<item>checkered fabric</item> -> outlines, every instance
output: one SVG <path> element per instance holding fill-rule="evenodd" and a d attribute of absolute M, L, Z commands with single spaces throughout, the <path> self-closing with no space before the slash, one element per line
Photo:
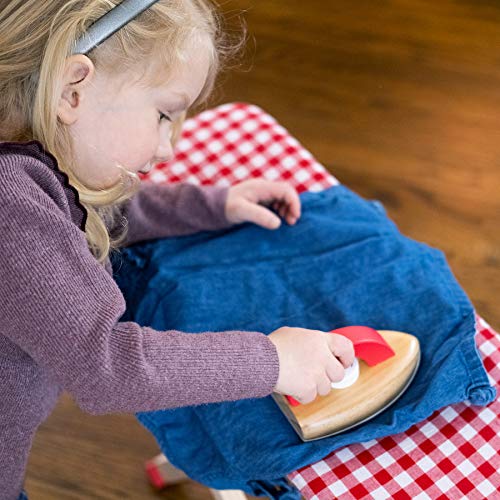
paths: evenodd
<path fill-rule="evenodd" d="M 284 180 L 290 182 L 299 193 L 307 190 L 318 191 L 335 185 L 339 182 L 324 169 L 276 120 L 256 106 L 243 104 L 227 104 L 204 112 L 185 122 L 180 140 L 176 146 L 175 159 L 167 164 L 160 163 L 146 175 L 138 174 L 158 183 L 190 182 L 194 184 L 228 186 L 249 178 L 264 178 L 270 180 Z"/>
<path fill-rule="evenodd" d="M 475 407 L 465 403 L 448 406 L 436 412 L 427 419 L 403 433 L 380 439 L 344 447 L 318 462 L 293 473 L 289 477 L 307 499 L 362 499 L 366 498 L 383 499 L 391 498 L 398 499 L 500 499 L 500 423 L 498 417 L 500 413 L 500 403 L 498 399 L 486 407 Z M 500 385 L 500 336 L 478 316 L 476 324 L 477 343 L 490 379 Z"/>
<path fill-rule="evenodd" d="M 500 403 L 498 399 L 486 407 L 475 407 L 465 403 L 446 407 L 404 433 L 342 448 L 314 464 L 291 473 L 289 477 L 305 498 L 317 500 L 374 498 L 379 499 L 500 499 Z M 257 106 L 243 103 L 230 103 L 208 110 L 186 121 L 172 162 L 159 164 L 143 177 L 158 183 L 190 182 L 194 184 L 228 186 L 249 178 L 257 177 L 272 180 L 284 180 L 292 184 L 298 191 L 319 191 L 338 184 L 337 180 L 272 117 Z M 492 383 L 500 384 L 500 336 L 482 318 L 476 317 L 477 344 Z"/>

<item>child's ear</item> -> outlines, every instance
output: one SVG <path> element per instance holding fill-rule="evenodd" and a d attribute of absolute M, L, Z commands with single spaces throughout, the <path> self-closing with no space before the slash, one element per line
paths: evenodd
<path fill-rule="evenodd" d="M 69 57 L 66 62 L 65 68 L 62 77 L 61 93 L 58 105 L 57 117 L 65 124 L 70 125 L 76 121 L 79 115 L 80 108 L 80 104 L 85 95 L 86 88 L 94 76 L 95 68 L 91 60 L 86 55 L 78 54 Z"/>

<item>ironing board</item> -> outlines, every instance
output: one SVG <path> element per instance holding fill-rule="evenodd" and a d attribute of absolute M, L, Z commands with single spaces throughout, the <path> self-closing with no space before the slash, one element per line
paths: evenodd
<path fill-rule="evenodd" d="M 348 446 L 334 452 L 319 462 L 290 473 L 288 477 L 306 499 L 317 500 L 374 498 L 378 499 L 393 498 L 397 499 L 500 498 L 500 403 L 499 398 L 486 407 L 475 407 L 465 403 L 445 407 L 424 421 L 403 433 L 377 440 Z M 190 182 L 194 184 L 228 186 L 253 177 L 271 180 L 285 180 L 294 186 L 298 192 L 323 190 L 340 183 L 271 116 L 257 106 L 244 103 L 229 103 L 203 112 L 185 122 L 174 160 L 166 164 L 159 164 L 147 174 L 139 174 L 142 178 L 158 183 Z M 500 336 L 481 317 L 476 316 L 477 344 L 492 383 L 500 386 Z M 149 471 L 151 479 L 155 471 Z"/>

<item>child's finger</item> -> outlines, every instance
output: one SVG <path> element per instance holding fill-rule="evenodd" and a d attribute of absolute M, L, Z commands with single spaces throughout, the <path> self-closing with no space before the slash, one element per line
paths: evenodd
<path fill-rule="evenodd" d="M 282 218 L 284 218 L 288 210 L 288 208 L 285 202 L 283 201 L 281 201 L 279 207 L 279 213 Z"/>
<path fill-rule="evenodd" d="M 300 202 L 297 208 L 296 204 L 292 200 L 292 204 L 286 200 L 282 202 L 280 212 L 280 216 L 286 220 L 288 224 L 292 225 L 297 221 L 300 216 Z"/>
<path fill-rule="evenodd" d="M 275 212 L 277 212 L 280 216 L 282 218 L 286 220 L 288 224 L 294 224 L 296 221 L 296 217 L 291 213 L 291 209 L 283 199 L 278 201 L 273 202 L 272 206 Z"/>
<path fill-rule="evenodd" d="M 297 219 L 301 216 L 301 205 L 299 196 L 297 192 L 294 187 L 289 184 L 285 183 L 280 183 L 280 185 L 282 192 L 281 198 L 284 204 L 288 209 L 290 215 Z"/>
<path fill-rule="evenodd" d="M 283 218 L 285 218 L 289 224 L 294 224 L 301 214 L 301 205 L 299 196 L 294 187 L 286 182 L 264 182 L 260 184 L 261 189 L 259 196 L 262 200 L 269 199 L 268 205 Z M 263 200 L 262 204 L 266 204 Z"/>
<path fill-rule="evenodd" d="M 248 221 L 269 229 L 277 229 L 281 224 L 281 220 L 272 212 L 266 208 L 261 205 L 249 202 L 245 202 L 243 206 L 242 206 L 244 214 L 244 220 Z"/>
<path fill-rule="evenodd" d="M 299 196 L 295 189 L 291 188 L 286 195 L 286 200 L 290 209 L 290 214 L 297 219 L 300 218 L 301 212 L 301 205 Z"/>
<path fill-rule="evenodd" d="M 286 222 L 290 225 L 292 225 L 296 223 L 297 219 L 295 216 L 289 213 L 285 216 L 285 218 Z"/>
<path fill-rule="evenodd" d="M 296 223 L 297 222 L 297 218 L 293 215 L 291 213 L 287 213 L 285 217 L 286 222 L 290 225 L 292 225 Z"/>
<path fill-rule="evenodd" d="M 271 205 L 274 211 L 278 213 L 282 218 L 284 214 L 284 209 L 286 209 L 286 207 L 284 204 L 283 200 L 275 200 Z"/>

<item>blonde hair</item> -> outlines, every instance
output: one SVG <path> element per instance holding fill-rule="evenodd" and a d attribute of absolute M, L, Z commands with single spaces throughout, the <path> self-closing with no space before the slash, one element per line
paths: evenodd
<path fill-rule="evenodd" d="M 119 248 L 125 240 L 127 232 L 126 222 L 121 215 L 121 204 L 132 197 L 139 188 L 140 180 L 136 174 L 122 169 L 121 179 L 111 188 L 96 191 L 79 180 L 73 172 L 73 145 L 67 126 L 58 120 L 57 107 L 62 90 L 60 84 L 66 60 L 71 54 L 75 42 L 91 24 L 120 2 L 116 0 L 52 0 L 46 3 L 35 0 L 0 1 L 0 141 L 21 141 L 37 140 L 56 158 L 60 170 L 67 174 L 71 185 L 77 189 L 80 203 L 88 210 L 85 231 L 88 247 L 100 264 L 106 260 L 111 250 Z M 201 104 L 208 98 L 214 86 L 217 75 L 223 65 L 244 46 L 245 36 L 231 37 L 222 29 L 222 20 L 210 0 L 160 0 L 87 54 L 97 70 L 113 76 L 125 70 L 142 71 L 141 79 L 148 73 L 147 85 L 155 86 L 165 82 L 169 72 L 183 58 L 183 50 L 190 39 L 200 33 L 208 35 L 211 41 L 211 65 L 205 85 L 195 104 Z M 174 124 L 172 142 L 178 139 L 184 116 Z M 115 232 L 118 221 L 122 226 L 122 232 Z M 153 62 L 156 72 L 146 65 Z"/>

